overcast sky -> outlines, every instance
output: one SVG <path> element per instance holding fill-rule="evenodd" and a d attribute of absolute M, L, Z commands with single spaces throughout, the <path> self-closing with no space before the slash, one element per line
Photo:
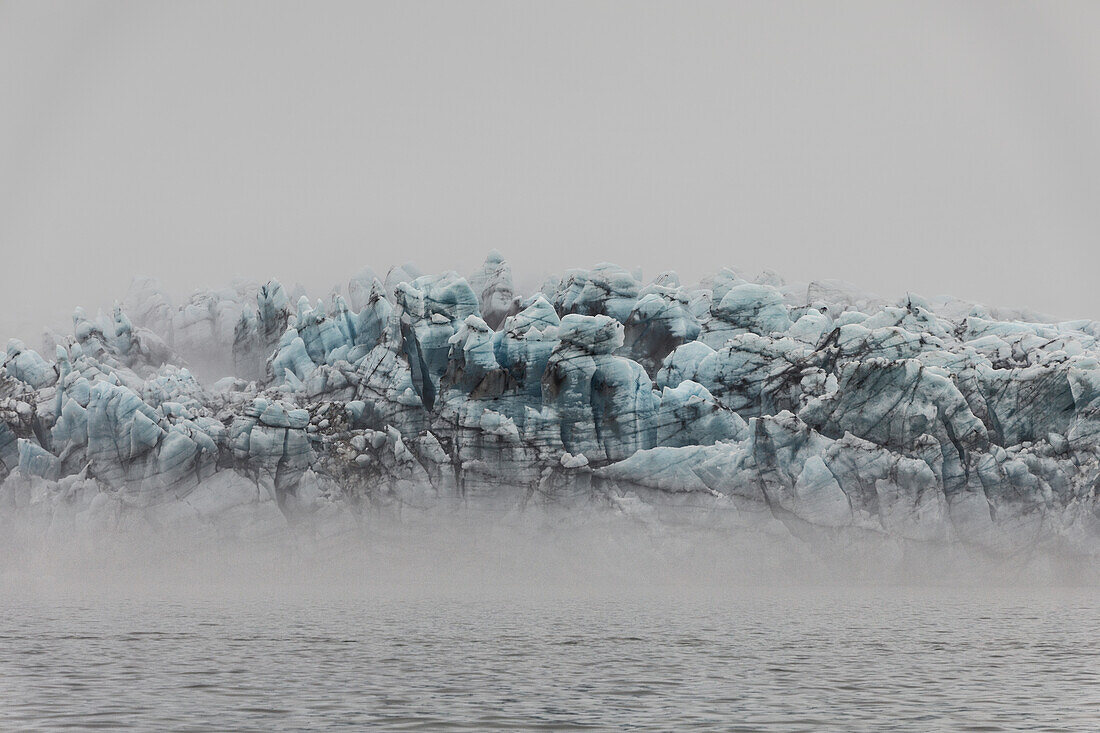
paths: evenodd
<path fill-rule="evenodd" d="M 682 2 L 104 3 L 0 2 L 0 335 L 37 339 L 40 325 L 66 320 L 74 305 L 99 306 L 123 295 L 133 274 L 155 275 L 174 293 L 226 283 L 235 275 L 303 283 L 319 295 L 367 264 L 379 271 L 410 259 L 429 271 L 476 268 L 489 248 L 500 248 L 521 276 L 610 260 L 652 274 L 671 267 L 690 280 L 725 265 L 755 273 L 769 267 L 792 279 L 842 278 L 883 295 L 950 293 L 997 305 L 1030 306 L 1065 318 L 1100 314 L 1100 3 L 886 2 Z"/>

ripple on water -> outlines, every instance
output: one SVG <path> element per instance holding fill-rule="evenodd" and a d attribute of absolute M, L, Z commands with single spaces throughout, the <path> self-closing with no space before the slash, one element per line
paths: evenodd
<path fill-rule="evenodd" d="M 962 593 L 869 590 L 729 600 L 631 599 L 474 601 L 445 599 L 355 604 L 318 601 L 312 605 L 206 600 L 189 604 L 142 601 L 94 604 L 9 599 L 0 603 L 0 729 L 121 729 L 256 730 L 337 726 L 396 730 L 822 730 L 1094 731 L 1100 718 L 1100 607 L 1094 593 L 1029 592 L 1025 597 L 974 597 Z"/>

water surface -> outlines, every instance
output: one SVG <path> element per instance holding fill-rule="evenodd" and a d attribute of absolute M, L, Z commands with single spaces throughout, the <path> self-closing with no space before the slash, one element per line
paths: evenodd
<path fill-rule="evenodd" d="M 1083 590 L 976 591 L 962 589 L 812 588 L 795 590 L 742 589 L 713 596 L 674 593 L 475 598 L 446 595 L 402 598 L 295 593 L 183 598 L 170 593 L 124 597 L 66 594 L 5 597 L 0 606 L 0 729 L 90 728 L 205 731 L 328 728 L 391 730 L 913 730 L 1096 730 L 1100 725 L 1100 607 L 1097 593 Z"/>

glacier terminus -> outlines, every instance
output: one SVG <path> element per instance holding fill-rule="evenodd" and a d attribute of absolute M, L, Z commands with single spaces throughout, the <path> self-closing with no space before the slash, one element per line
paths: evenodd
<path fill-rule="evenodd" d="M 1100 321 L 1060 322 L 947 297 L 885 301 L 834 281 L 789 284 L 772 271 L 753 278 L 725 268 L 696 284 L 684 285 L 673 271 L 646 279 L 610 263 L 553 276 L 533 295 L 517 292 L 508 263 L 495 251 L 473 274 L 423 274 L 411 264 L 393 268 L 383 277 L 365 269 L 321 301 L 272 281 L 198 292 L 177 304 L 151 279 L 138 278 L 111 313 L 74 312 L 72 333 L 47 333 L 43 349 L 9 340 L 0 373 L 0 526 L 9 534 L 21 526 L 54 535 L 106 532 L 133 526 L 199 526 L 227 536 L 259 536 L 290 526 L 361 527 L 371 516 L 443 513 L 469 506 L 515 513 L 539 507 L 570 512 L 611 511 L 642 521 L 765 523 L 789 532 L 872 533 L 915 542 L 957 542 L 1003 553 L 1037 544 L 1094 554 L 1100 538 Z"/>

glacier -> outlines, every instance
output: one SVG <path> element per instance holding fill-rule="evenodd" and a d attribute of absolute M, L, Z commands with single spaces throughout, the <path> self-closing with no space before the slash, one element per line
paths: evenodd
<path fill-rule="evenodd" d="M 55 537 L 136 528 L 157 532 L 183 526 L 201 528 L 212 536 L 262 536 L 292 527 L 318 532 L 355 531 L 372 517 L 445 513 L 471 508 L 507 514 L 541 508 L 570 514 L 606 510 L 640 521 L 718 524 L 732 533 L 747 525 L 795 535 L 881 535 L 909 542 L 959 543 L 1005 554 L 1038 545 L 1094 555 L 1100 545 L 1100 321 L 1063 321 L 945 297 L 884 300 L 835 281 L 788 283 L 770 270 L 752 279 L 728 267 L 691 286 L 669 271 L 644 282 L 641 273 L 608 263 L 549 277 L 538 292 L 521 294 L 504 257 L 494 250 L 474 273 L 425 274 L 409 263 L 380 276 L 368 267 L 318 301 L 273 280 L 262 284 L 239 280 L 176 304 L 152 279 L 138 277 L 112 311 L 93 315 L 77 307 L 71 334 L 47 333 L 41 351 L 10 339 L 0 369 L 0 530 L 10 537 L 37 531 Z"/>

